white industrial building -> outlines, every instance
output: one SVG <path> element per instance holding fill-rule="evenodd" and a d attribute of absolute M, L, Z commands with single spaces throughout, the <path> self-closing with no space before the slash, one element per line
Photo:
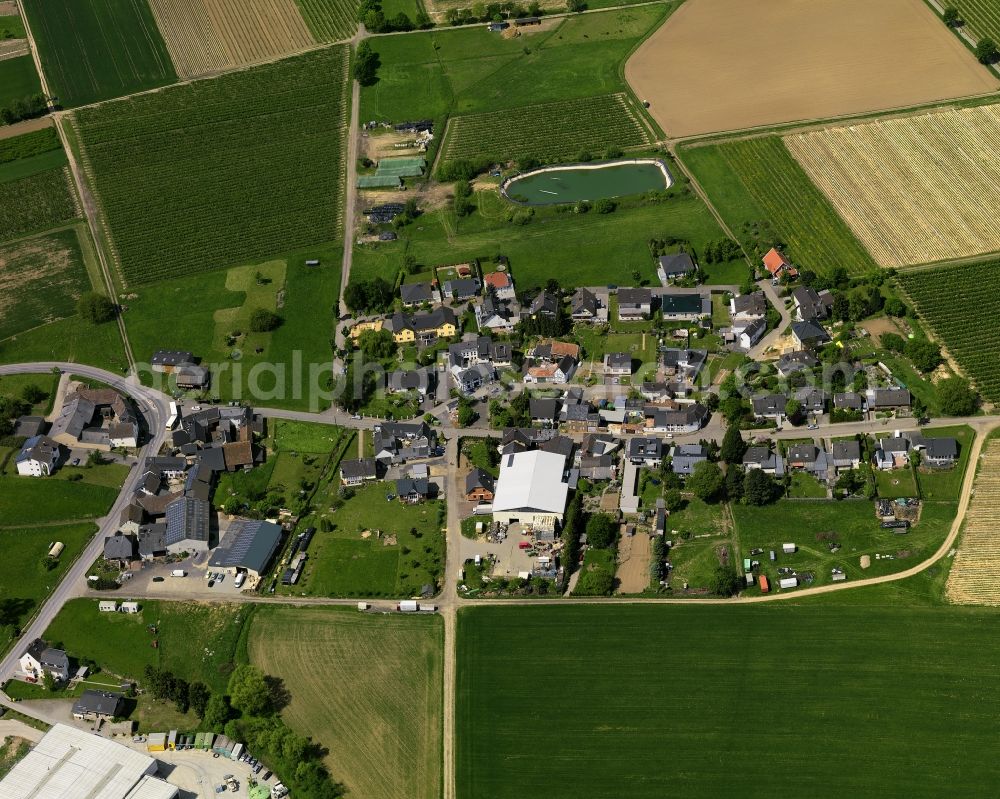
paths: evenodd
<path fill-rule="evenodd" d="M 0 782 L 0 795 L 5 799 L 175 799 L 180 794 L 178 788 L 154 776 L 158 767 L 156 759 L 110 740 L 63 724 L 56 724 L 26 756 Z"/>
<path fill-rule="evenodd" d="M 537 450 L 506 454 L 501 459 L 500 472 L 492 505 L 494 519 L 502 523 L 516 523 L 536 529 L 551 530 L 563 519 L 569 487 L 564 478 L 566 459 L 562 454 Z"/>

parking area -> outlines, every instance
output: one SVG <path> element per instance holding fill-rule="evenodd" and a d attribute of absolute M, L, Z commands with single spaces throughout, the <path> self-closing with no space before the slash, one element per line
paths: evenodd
<path fill-rule="evenodd" d="M 209 553 L 198 553 L 186 559 L 167 563 L 146 563 L 141 570 L 133 572 L 133 576 L 124 586 L 124 591 L 133 590 L 138 594 L 161 595 L 173 598 L 201 598 L 205 597 L 218 598 L 235 597 L 241 594 L 243 589 L 236 586 L 233 574 L 223 575 L 221 579 L 209 579 L 209 574 L 218 575 L 221 571 L 207 569 Z M 185 577 L 174 577 L 173 572 L 178 570 L 185 572 Z"/>

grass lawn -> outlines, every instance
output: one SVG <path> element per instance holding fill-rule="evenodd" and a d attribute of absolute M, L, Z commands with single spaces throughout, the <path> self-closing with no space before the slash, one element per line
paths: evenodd
<path fill-rule="evenodd" d="M 220 271 L 208 272 L 136 288 L 124 317 L 137 358 L 148 359 L 159 347 L 191 350 L 213 369 L 212 394 L 224 400 L 244 398 L 256 404 L 304 410 L 321 410 L 329 406 L 327 381 L 331 376 L 331 340 L 339 288 L 338 246 L 331 245 L 303 254 L 292 254 L 282 259 Z M 276 312 L 283 321 L 272 333 L 250 333 L 249 316 L 259 307 Z M 321 257 L 322 268 L 306 267 L 306 258 Z M 230 346 L 226 337 L 235 332 L 241 333 Z M 256 274 L 260 273 L 265 283 L 257 284 Z M 301 368 L 294 366 L 301 357 Z"/>
<path fill-rule="evenodd" d="M 253 607 L 221 604 L 205 605 L 201 604 L 143 600 L 139 614 L 99 613 L 97 596 L 85 599 L 71 599 L 62 609 L 46 631 L 45 639 L 57 647 L 65 649 L 71 658 L 88 658 L 98 663 L 103 671 L 123 677 L 141 680 L 146 664 L 164 668 L 189 681 L 201 680 L 213 691 L 224 691 L 234 666 L 238 640 L 253 611 Z M 156 633 L 149 632 L 148 625 L 156 625 Z M 159 644 L 156 649 L 152 644 L 155 639 Z"/>
<path fill-rule="evenodd" d="M 460 797 L 568 799 L 583 796 L 641 799 L 668 796 L 714 797 L 732 795 L 734 778 L 746 797 L 773 796 L 778 780 L 811 785 L 810 795 L 851 797 L 987 795 L 1000 777 L 1000 766 L 987 752 L 1000 701 L 993 689 L 1000 617 L 994 610 L 910 607 L 863 603 L 827 607 L 816 602 L 730 607 L 579 606 L 481 607 L 459 610 L 456 720 L 457 792 Z M 539 713 L 538 696 L 558 695 L 569 684 L 577 687 L 575 701 L 550 703 Z M 748 703 L 756 707 L 753 731 L 733 719 L 749 715 Z M 962 711 L 956 714 L 956 674 L 961 674 Z M 525 678 L 525 662 L 532 663 L 531 679 Z M 869 602 L 891 594 L 871 593 Z"/>
<path fill-rule="evenodd" d="M 20 398 L 24 390 L 30 386 L 37 387 L 48 395 L 38 403 L 32 406 L 31 413 L 37 415 L 48 415 L 54 401 L 60 375 L 54 374 L 43 374 L 25 373 L 10 375 L 0 376 L 0 395 Z"/>
<path fill-rule="evenodd" d="M 271 420 L 270 425 L 270 432 L 273 439 L 275 448 L 283 452 L 294 452 L 318 454 L 325 454 L 330 452 L 340 437 L 341 429 L 335 426 L 315 423 L 286 420 Z"/>
<path fill-rule="evenodd" d="M 40 478 L 18 476 L 11 458 L 0 478 L 0 527 L 90 519 L 105 515 L 117 497 L 122 483 L 129 472 L 128 468 L 117 463 L 91 467 L 63 466 L 52 477 Z M 78 474 L 82 476 L 80 480 L 70 482 L 69 477 Z"/>
<path fill-rule="evenodd" d="M 499 443 L 498 439 L 467 438 L 462 441 L 462 450 L 469 462 L 474 466 L 488 472 L 496 478 L 499 473 L 499 467 L 491 464 L 488 448 L 494 447 Z"/>
<path fill-rule="evenodd" d="M 82 105 L 160 86 L 177 80 L 172 62 L 146 0 L 27 0 L 23 4 L 50 88 L 63 107 Z"/>
<path fill-rule="evenodd" d="M 14 100 L 20 100 L 41 92 L 41 85 L 31 54 L 8 59 L 0 60 L 0 106 L 7 106 Z"/>
<path fill-rule="evenodd" d="M 627 352 L 632 354 L 633 366 L 639 368 L 637 362 L 655 365 L 658 357 L 658 340 L 653 332 L 613 333 L 603 332 L 588 325 L 577 325 L 573 331 L 573 338 L 582 346 L 584 359 L 603 363 L 604 354 L 615 352 Z"/>
<path fill-rule="evenodd" d="M 795 498 L 825 498 L 827 495 L 827 488 L 811 475 L 804 472 L 797 471 L 792 473 L 789 490 L 789 496 Z"/>
<path fill-rule="evenodd" d="M 474 258 L 491 259 L 500 253 L 508 257 L 518 290 L 541 286 L 556 274 L 564 288 L 605 285 L 616 282 L 631 282 L 631 273 L 638 270 L 649 286 L 658 284 L 648 244 L 651 238 L 673 238 L 689 240 L 696 249 L 722 237 L 722 232 L 704 204 L 695 195 L 679 193 L 662 202 L 624 206 L 609 215 L 564 213 L 551 208 L 538 209 L 528 224 L 520 225 L 507 221 L 508 204 L 494 192 L 477 193 L 477 210 L 467 218 L 457 219 L 451 210 L 434 211 L 423 216 L 415 223 L 398 230 L 399 240 L 355 247 L 352 281 L 381 276 L 392 282 L 401 268 L 404 255 L 410 251 L 420 264 L 428 266 L 468 261 Z"/>
<path fill-rule="evenodd" d="M 713 204 L 737 236 L 742 239 L 749 252 L 754 253 L 751 228 L 757 223 L 768 222 L 786 244 L 785 255 L 801 266 L 823 274 L 840 265 L 855 273 L 875 269 L 872 259 L 790 154 L 779 137 L 763 137 L 715 145 L 686 147 L 681 149 L 681 157 L 708 195 Z"/>
<path fill-rule="evenodd" d="M 414 596 L 426 583 L 436 587 L 441 584 L 444 557 L 443 502 L 435 501 L 413 506 L 386 500 L 386 495 L 394 491 L 393 484 L 377 483 L 357 489 L 353 497 L 344 501 L 343 506 L 326 515 L 335 526 L 331 532 L 318 531 L 309 550 L 309 559 L 301 581 L 288 592 L 322 596 Z M 318 496 L 315 506 L 319 512 L 323 507 Z M 395 535 L 396 543 L 386 543 Z M 332 501 L 336 493 L 326 494 Z"/>
<path fill-rule="evenodd" d="M 782 500 L 772 505 L 761 507 L 738 505 L 732 507 L 741 557 L 747 557 L 751 548 L 762 548 L 766 553 L 759 557 L 762 573 L 767 575 L 773 586 L 777 584 L 777 567 L 789 567 L 800 573 L 811 572 L 814 577 L 814 586 L 830 583 L 832 567 L 843 568 L 849 580 L 898 572 L 915 565 L 932 554 L 948 532 L 956 511 L 955 502 L 930 502 L 922 504 L 920 520 L 904 535 L 881 529 L 872 502 L 861 500 Z M 796 543 L 797 553 L 786 555 L 782 553 L 782 543 Z M 862 569 L 859 562 L 862 555 L 870 555 L 870 568 Z M 767 554 L 771 549 L 777 553 L 777 562 L 770 562 Z M 839 552 L 831 552 L 831 544 L 840 546 Z M 757 593 L 755 587 L 747 593 Z"/>
<path fill-rule="evenodd" d="M 455 30 L 445 28 L 414 35 L 377 38 L 372 43 L 381 63 L 376 84 L 361 90 L 361 119 L 399 122 L 408 119 L 442 119 L 447 115 L 503 110 L 547 102 L 602 95 L 626 89 L 620 70 L 622 62 L 641 39 L 662 22 L 666 12 L 675 6 L 656 5 L 567 18 L 555 23 L 551 29 L 510 40 L 487 31 L 485 25 Z"/>
<path fill-rule="evenodd" d="M 581 579 L 586 572 L 607 571 L 614 577 L 617 567 L 617 547 L 613 546 L 606 549 L 600 549 L 592 547 L 587 547 L 584 557 L 583 563 L 580 567 L 580 575 Z M 577 595 L 590 595 L 588 594 L 579 594 L 575 588 L 572 594 Z"/>
<path fill-rule="evenodd" d="M 694 535 L 715 534 L 727 533 L 731 527 L 730 515 L 726 505 L 721 503 L 709 504 L 692 495 L 685 495 L 684 504 L 681 509 L 669 514 L 667 521 L 667 531 L 674 534 L 689 533 Z"/>
<path fill-rule="evenodd" d="M 60 526 L 43 526 L 33 525 L 21 528 L 0 528 L 0 544 L 3 548 L 4 556 L 0 561 L 0 627 L 4 632 L 0 633 L 0 651 L 5 651 L 10 642 L 7 633 L 11 627 L 20 629 L 29 617 L 60 581 L 67 570 L 97 530 L 90 522 Z M 66 546 L 53 569 L 46 568 L 50 562 L 47 553 L 55 541 L 60 541 Z"/>
<path fill-rule="evenodd" d="M 364 614 L 345 608 L 262 608 L 254 617 L 248 640 L 249 660 L 270 675 L 281 678 L 292 696 L 281 717 L 299 735 L 307 735 L 325 748 L 325 763 L 338 781 L 342 781 L 350 795 L 370 799 L 433 799 L 442 795 L 443 625 L 440 616 Z"/>
<path fill-rule="evenodd" d="M 915 477 L 912 469 L 908 467 L 889 471 L 876 470 L 875 475 L 879 497 L 889 499 L 908 497 L 918 497 L 918 491 Z"/>
<path fill-rule="evenodd" d="M 751 273 L 746 260 L 738 260 L 711 264 L 701 261 L 699 265 L 706 285 L 729 285 L 742 286 L 747 280 Z"/>
<path fill-rule="evenodd" d="M 926 500 L 958 500 L 974 437 L 973 431 L 967 426 L 952 426 L 954 427 L 927 428 L 921 432 L 927 438 L 955 436 L 959 444 L 959 463 L 951 469 L 930 469 L 923 466 L 916 471 L 921 497 Z"/>
<path fill-rule="evenodd" d="M 672 539 L 674 546 L 670 547 L 668 559 L 672 567 L 669 576 L 669 583 L 675 595 L 683 595 L 687 584 L 688 590 L 702 594 L 707 593 L 715 570 L 720 564 L 720 547 L 726 547 L 732 552 L 732 542 L 728 537 L 704 536 L 686 539 L 676 537 Z"/>

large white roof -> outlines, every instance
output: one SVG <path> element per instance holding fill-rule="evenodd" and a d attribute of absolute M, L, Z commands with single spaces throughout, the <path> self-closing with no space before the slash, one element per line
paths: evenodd
<path fill-rule="evenodd" d="M 0 795 L 5 799 L 124 799 L 130 795 L 147 799 L 171 799 L 172 794 L 155 780 L 148 780 L 138 794 L 129 793 L 145 776 L 155 774 L 157 766 L 153 758 L 110 740 L 66 725 L 56 724 L 26 756 L 0 782 Z"/>
<path fill-rule="evenodd" d="M 569 487 L 562 479 L 566 459 L 560 454 L 536 450 L 503 455 L 492 508 L 494 513 L 501 512 L 524 511 L 553 514 L 563 514 Z"/>

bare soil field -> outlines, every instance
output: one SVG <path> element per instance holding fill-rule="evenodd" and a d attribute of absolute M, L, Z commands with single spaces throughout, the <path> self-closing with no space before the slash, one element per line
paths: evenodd
<path fill-rule="evenodd" d="M 316 41 L 306 25 L 294 0 L 150 0 L 150 5 L 178 75 L 183 78 L 191 78 L 245 65 L 271 60 L 315 45 Z"/>
<path fill-rule="evenodd" d="M 650 537 L 642 532 L 632 536 L 623 536 L 619 543 L 619 563 L 616 573 L 616 579 L 619 583 L 618 591 L 623 594 L 633 594 L 642 592 L 649 587 L 650 580 L 649 573 L 649 567 L 651 555 L 651 546 Z"/>
<path fill-rule="evenodd" d="M 881 266 L 896 267 L 966 257 L 1000 250 L 1000 229 L 995 222 L 1000 214 L 1000 106 L 992 105 L 870 122 L 784 137 L 790 152 Z"/>
<path fill-rule="evenodd" d="M 626 64 L 625 77 L 641 100 L 650 102 L 650 113 L 671 138 L 903 107 L 995 91 L 1000 83 L 920 0 L 769 0 L 765 3 L 751 3 L 744 0 L 688 0 L 639 48 Z"/>
<path fill-rule="evenodd" d="M 1000 440 L 990 440 L 984 444 L 974 485 L 974 490 L 965 519 L 965 527 L 946 586 L 947 597 L 953 602 L 960 604 L 1000 605 L 1000 538 Z"/>

